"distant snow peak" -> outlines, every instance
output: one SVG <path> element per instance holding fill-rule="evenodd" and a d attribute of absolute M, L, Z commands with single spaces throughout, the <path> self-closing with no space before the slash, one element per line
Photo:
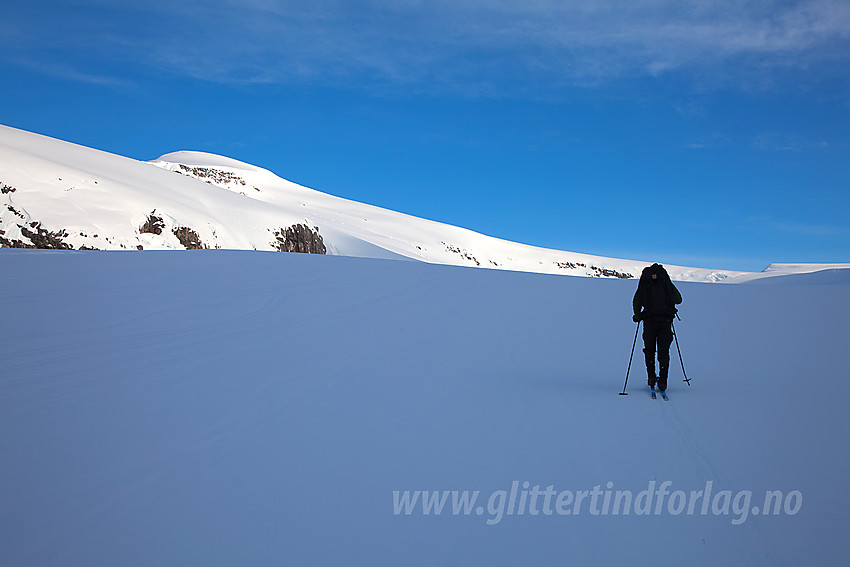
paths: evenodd
<path fill-rule="evenodd" d="M 195 166 L 228 170 L 239 170 L 251 172 L 264 172 L 271 173 L 266 170 L 257 166 L 231 158 L 206 152 L 181 150 L 176 152 L 167 153 L 150 162 L 160 166 L 167 164 L 175 165 L 180 164 L 192 167 Z"/>
<path fill-rule="evenodd" d="M 0 246 L 55 249 L 174 250 L 214 248 L 295 252 L 423 261 L 431 263 L 495 269 L 606 278 L 631 278 L 652 262 L 625 260 L 531 246 L 491 237 L 467 229 L 427 220 L 323 193 L 282 179 L 268 170 L 233 159 L 203 152 L 182 151 L 166 154 L 151 162 L 142 162 L 0 125 Z M 799 271 L 812 271 L 814 266 L 784 265 L 758 274 L 667 265 L 673 280 L 711 282 L 744 280 Z"/>

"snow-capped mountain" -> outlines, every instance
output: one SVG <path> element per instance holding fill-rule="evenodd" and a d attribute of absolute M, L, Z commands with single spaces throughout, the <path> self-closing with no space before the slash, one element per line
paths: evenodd
<path fill-rule="evenodd" d="M 136 250 L 210 248 L 293 251 L 379 258 L 403 258 L 434 263 L 534 272 L 606 277 L 636 277 L 648 262 L 623 260 L 529 246 L 490 237 L 468 230 L 336 197 L 289 182 L 264 169 L 224 157 L 200 152 L 184 151 L 166 154 L 151 162 L 143 162 L 0 125 L 0 242 L 1 246 L 73 249 L 127 249 Z M 673 279 L 696 281 L 736 281 L 757 277 L 761 274 L 667 266 Z M 814 267 L 794 266 L 790 272 L 811 271 Z"/>

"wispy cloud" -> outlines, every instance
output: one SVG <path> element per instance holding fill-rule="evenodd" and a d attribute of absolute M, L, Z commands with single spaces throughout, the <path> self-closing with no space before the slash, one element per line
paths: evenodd
<path fill-rule="evenodd" d="M 830 145 L 825 141 L 814 141 L 802 138 L 798 135 L 787 132 L 777 131 L 767 131 L 756 136 L 752 143 L 753 149 L 764 151 L 802 152 L 827 149 Z"/>
<path fill-rule="evenodd" d="M 782 233 L 805 237 L 816 237 L 824 239 L 845 240 L 850 232 L 849 227 L 816 222 L 803 222 L 785 219 L 779 220 L 767 215 L 754 215 L 744 219 L 744 225 L 751 229 L 767 233 Z"/>
<path fill-rule="evenodd" d="M 39 60 L 28 58 L 16 59 L 16 63 L 31 70 L 60 79 L 117 89 L 133 88 L 134 84 L 131 80 L 105 73 L 101 73 L 82 71 L 69 64 L 47 60 Z"/>
<path fill-rule="evenodd" d="M 850 3 L 840 0 L 722 0 L 708 3 L 700 0 L 592 0 L 574 3 L 557 0 L 363 0 L 355 1 L 333 0 L 217 0 L 188 2 L 89 0 L 87 7 L 69 14 L 70 20 L 33 24 L 33 39 L 52 33 L 47 42 L 118 57 L 211 81 L 280 83 L 360 81 L 377 84 L 451 87 L 466 90 L 496 90 L 596 84 L 624 77 L 656 76 L 681 71 L 733 81 L 779 69 L 806 69 L 826 62 L 850 59 Z"/>
<path fill-rule="evenodd" d="M 696 139 L 686 144 L 686 148 L 695 150 L 724 147 L 735 145 L 762 152 L 789 152 L 798 153 L 824 151 L 830 149 L 830 145 L 827 141 L 821 140 L 809 139 L 794 133 L 776 130 L 772 130 L 759 133 L 752 137 L 739 136 L 737 139 L 730 135 L 718 132 L 714 132 Z"/>
<path fill-rule="evenodd" d="M 686 148 L 696 150 L 728 146 L 732 141 L 731 136 L 721 133 L 715 132 L 695 140 L 687 144 Z"/>

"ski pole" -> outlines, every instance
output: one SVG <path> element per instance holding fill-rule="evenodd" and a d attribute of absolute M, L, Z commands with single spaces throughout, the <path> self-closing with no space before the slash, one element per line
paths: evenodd
<path fill-rule="evenodd" d="M 684 377 L 684 381 L 690 386 L 690 381 L 686 374 L 685 369 L 683 362 L 676 332 L 674 324 L 671 322 L 672 329 L 674 338 L 676 343 L 678 353 L 682 367 Z"/>
<path fill-rule="evenodd" d="M 636 330 L 632 348 L 631 351 L 627 372 L 624 385 L 623 392 L 619 393 L 619 395 L 628 395 L 626 391 L 626 386 L 628 381 L 630 370 L 631 362 L 632 364 L 633 355 L 640 326 L 640 320 L 636 326 Z"/>

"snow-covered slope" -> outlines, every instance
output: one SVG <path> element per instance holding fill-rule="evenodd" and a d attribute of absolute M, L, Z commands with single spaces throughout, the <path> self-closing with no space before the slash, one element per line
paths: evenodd
<path fill-rule="evenodd" d="M 4 337 L 0 346 L 0 564 L 17 566 L 356 565 L 652 566 L 783 565 L 845 566 L 850 525 L 844 483 L 850 477 L 846 316 L 850 310 L 849 271 L 761 279 L 757 284 L 725 286 L 682 283 L 682 320 L 675 325 L 691 386 L 685 386 L 674 346 L 669 403 L 647 396 L 638 345 L 626 397 L 621 392 L 635 327 L 630 318 L 634 281 L 562 277 L 369 259 L 231 251 L 106 253 L 1 250 Z M 480 491 L 474 506 L 453 512 L 452 491 Z M 613 514 L 615 491 L 633 494 L 630 514 Z M 441 512 L 423 509 L 424 490 L 448 497 Z M 415 506 L 404 506 L 404 493 L 420 491 Z M 765 514 L 765 493 L 776 491 L 773 507 Z M 647 512 L 645 490 L 655 489 Z M 537 494 L 551 486 L 557 497 Z"/>
<path fill-rule="evenodd" d="M 637 276 L 647 262 L 615 259 L 535 247 L 489 237 L 472 231 L 339 198 L 286 181 L 264 169 L 224 157 L 198 152 L 183 151 L 167 154 L 149 164 L 0 125 L 0 245 L 84 249 L 158 249 L 211 248 L 324 252 L 336 255 L 411 259 L 435 263 L 547 273 L 609 277 Z M 734 281 L 767 275 L 667 266 L 673 279 L 699 281 Z"/>

